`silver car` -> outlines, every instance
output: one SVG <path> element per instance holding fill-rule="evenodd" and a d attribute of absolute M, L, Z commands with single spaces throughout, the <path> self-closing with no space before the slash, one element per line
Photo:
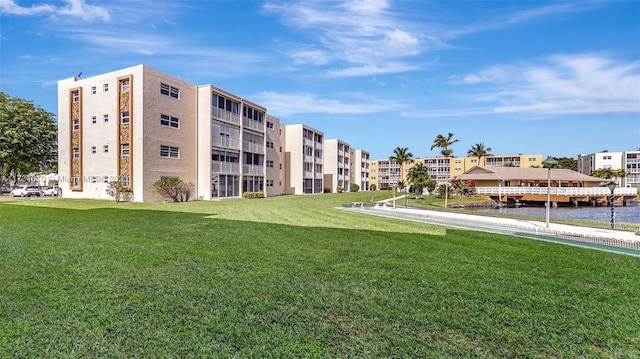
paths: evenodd
<path fill-rule="evenodd" d="M 13 190 L 11 193 L 13 197 L 25 197 L 38 196 L 38 198 L 42 194 L 38 186 L 24 186 Z"/>

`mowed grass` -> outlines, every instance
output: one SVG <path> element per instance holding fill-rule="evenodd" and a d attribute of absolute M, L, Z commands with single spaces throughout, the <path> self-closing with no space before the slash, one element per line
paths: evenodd
<path fill-rule="evenodd" d="M 333 208 L 352 201 L 371 203 L 369 192 L 213 202 L 140 204 L 50 199 L 0 202 L 0 357 L 97 357 L 334 358 L 521 357 L 574 358 L 579 357 L 640 358 L 640 258 L 537 241 L 358 214 Z"/>

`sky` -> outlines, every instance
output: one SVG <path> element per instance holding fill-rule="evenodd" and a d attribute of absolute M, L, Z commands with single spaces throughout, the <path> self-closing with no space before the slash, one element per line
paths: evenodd
<path fill-rule="evenodd" d="M 640 146 L 640 1 L 607 0 L 551 1 L 303 0 L 278 1 L 274 0 L 59 0 L 0 0 L 0 91 L 29 100 L 57 116 L 57 82 L 82 72 L 84 78 L 136 65 L 143 64 L 196 85 L 211 84 L 263 106 L 284 124 L 302 123 L 324 133 L 326 139 L 337 138 L 370 153 L 372 159 L 387 159 L 396 147 L 405 147 L 416 157 L 438 156 L 439 148 L 430 150 L 436 136 L 454 133 L 453 155 L 463 157 L 474 144 L 483 143 L 494 155 L 521 154 L 577 158 L 578 154 L 637 150 Z"/>

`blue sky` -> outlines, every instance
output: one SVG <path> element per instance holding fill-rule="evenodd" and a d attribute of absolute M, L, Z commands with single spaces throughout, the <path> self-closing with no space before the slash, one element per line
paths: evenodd
<path fill-rule="evenodd" d="M 212 84 L 266 107 L 285 124 L 304 123 L 325 133 L 325 138 L 337 138 L 370 152 L 373 159 L 388 158 L 396 147 L 406 147 L 417 157 L 438 155 L 438 149 L 429 150 L 436 135 L 451 133 L 460 141 L 453 146 L 454 156 L 464 156 L 472 145 L 483 142 L 495 154 L 535 154 L 574 157 L 581 153 L 640 149 L 640 1 L 484 1 L 370 0 L 339 1 L 325 0 L 269 1 L 248 0 L 174 1 L 142 0 L 78 0 L 52 1 L 0 0 L 0 91 L 29 100 L 57 115 L 57 81 L 82 72 L 84 78 L 141 63 L 195 84 Z"/>

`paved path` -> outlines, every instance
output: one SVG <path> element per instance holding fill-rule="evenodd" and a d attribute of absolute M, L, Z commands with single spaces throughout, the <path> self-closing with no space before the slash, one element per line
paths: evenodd
<path fill-rule="evenodd" d="M 549 223 L 548 229 L 545 222 L 498 217 L 483 216 L 477 215 L 409 208 L 405 208 L 397 202 L 400 198 L 396 198 L 396 205 L 394 209 L 391 203 L 393 199 L 382 201 L 378 203 L 389 202 L 384 205 L 377 204 L 374 208 L 369 207 L 352 208 L 354 210 L 370 214 L 395 217 L 470 229 L 495 232 L 546 240 L 551 239 L 562 243 L 606 250 L 615 247 L 613 251 L 640 256 L 640 236 L 633 232 L 579 226 L 553 223 Z"/>

